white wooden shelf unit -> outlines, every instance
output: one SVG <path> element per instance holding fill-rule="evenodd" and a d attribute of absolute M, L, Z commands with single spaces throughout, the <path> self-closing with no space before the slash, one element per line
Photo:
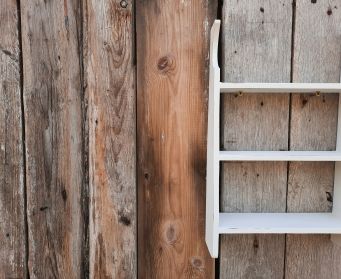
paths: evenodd
<path fill-rule="evenodd" d="M 249 93 L 314 93 L 318 94 L 327 93 L 341 93 L 341 83 L 224 83 L 220 82 L 220 71 L 217 58 L 220 21 L 216 20 L 212 27 L 210 37 L 210 65 L 209 88 L 208 129 L 207 154 L 206 213 L 206 233 L 205 238 L 210 253 L 213 258 L 218 257 L 219 234 L 287 233 L 304 234 L 332 234 L 332 240 L 339 244 L 341 244 L 341 138 L 337 138 L 336 151 L 220 151 L 219 137 L 219 130 L 220 94 L 225 93 L 232 93 L 236 94 Z M 333 209 L 331 213 L 225 213 L 219 212 L 219 166 L 221 161 L 335 161 L 335 172 L 333 202 Z M 341 99 L 340 97 L 339 108 L 338 125 L 337 132 L 341 135 Z"/>

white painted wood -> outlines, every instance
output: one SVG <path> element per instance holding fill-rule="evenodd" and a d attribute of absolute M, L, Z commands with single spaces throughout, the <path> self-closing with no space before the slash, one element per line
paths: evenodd
<path fill-rule="evenodd" d="M 332 233 L 332 240 L 341 245 L 341 137 L 338 137 L 336 151 L 220 151 L 219 144 L 220 137 L 219 135 L 220 93 L 314 93 L 341 93 L 341 83 L 220 83 L 220 70 L 217 58 L 220 21 L 216 19 L 211 29 L 210 54 L 209 95 L 208 120 L 207 153 L 206 209 L 206 227 L 205 240 L 212 257 L 218 258 L 219 234 L 252 234 L 257 233 L 272 234 L 277 233 L 312 234 Z M 220 161 L 335 161 L 335 181 L 332 213 L 219 213 L 219 165 Z M 341 134 L 341 97 L 339 99 L 338 134 Z"/>
<path fill-rule="evenodd" d="M 336 162 L 335 165 L 334 187 L 333 202 L 333 208 L 332 210 L 333 214 L 339 218 L 339 222 L 341 223 L 341 162 Z M 337 152 L 341 152 L 341 94 L 339 94 L 339 99 L 338 118 L 337 135 L 336 150 Z M 332 234 L 331 236 L 331 240 L 336 244 L 341 247 L 341 235 L 336 235 Z M 341 76 L 340 77 L 340 85 L 341 83 Z M 340 69 L 340 73 L 341 75 L 341 70 Z"/>
<path fill-rule="evenodd" d="M 217 59 L 218 44 L 220 24 L 220 20 L 215 20 L 215 21 L 211 29 L 210 50 L 210 62 L 209 87 L 208 125 L 207 148 L 207 168 L 206 191 L 206 229 L 205 238 L 211 257 L 218 258 L 219 238 L 218 226 L 219 222 L 219 124 L 220 102 L 220 94 L 219 90 L 220 72 Z"/>
<path fill-rule="evenodd" d="M 341 83 L 220 83 L 220 89 L 221 93 L 237 93 L 241 92 L 246 93 L 317 93 L 341 93 Z"/>
<path fill-rule="evenodd" d="M 341 161 L 341 151 L 219 151 L 219 157 L 220 161 Z"/>
<path fill-rule="evenodd" d="M 341 233 L 341 223 L 338 217 L 330 213 L 220 213 L 219 233 L 230 234 L 243 234 L 266 233 L 272 234 L 277 233 L 311 234 Z"/>

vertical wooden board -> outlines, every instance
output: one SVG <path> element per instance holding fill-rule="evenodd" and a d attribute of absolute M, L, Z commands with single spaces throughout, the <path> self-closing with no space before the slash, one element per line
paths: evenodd
<path fill-rule="evenodd" d="M 232 279 L 247 278 L 283 278 L 283 261 L 284 237 L 279 235 L 250 235 L 246 237 L 245 235 L 231 235 L 227 237 L 224 236 L 221 242 L 221 253 L 220 264 L 220 278 Z M 228 251 L 233 251 L 233 255 Z M 227 243 L 229 247 L 226 246 Z"/>
<path fill-rule="evenodd" d="M 286 272 L 286 278 L 319 279 L 335 279 L 340 278 L 341 249 L 336 246 L 330 239 L 330 235 L 287 235 Z"/>
<path fill-rule="evenodd" d="M 138 233 L 138 261 L 140 278 L 214 278 L 214 260 L 210 257 L 204 240 L 205 206 L 206 131 L 207 121 L 208 54 L 209 36 L 215 1 L 172 1 L 158 0 L 146 1 L 138 0 L 137 5 L 137 98 L 138 165 L 138 218 L 139 222 Z"/>
<path fill-rule="evenodd" d="M 26 254 L 25 217 L 25 198 L 23 157 L 22 126 L 21 95 L 20 59 L 19 38 L 18 30 L 19 22 L 18 8 L 16 1 L 1 1 L 0 4 L 0 107 L 0 278 L 25 278 L 26 274 Z"/>
<path fill-rule="evenodd" d="M 21 2 L 22 35 L 24 87 L 25 135 L 26 143 L 27 210 L 29 249 L 29 256 L 28 265 L 30 278 L 80 278 L 82 273 L 82 251 L 83 221 L 81 203 L 81 195 L 83 184 L 82 129 L 82 94 L 79 44 L 81 31 L 80 26 L 80 1 L 69 0 L 61 1 L 47 1 L 33 0 Z"/>
<path fill-rule="evenodd" d="M 90 231 L 89 241 L 90 249 L 90 278 L 136 278 L 137 267 L 136 250 L 136 144 L 135 130 L 136 124 L 135 77 L 133 29 L 133 1 L 129 0 L 123 1 L 87 0 L 84 9 L 84 16 L 86 24 L 85 33 L 87 45 L 85 65 L 87 88 L 89 120 L 89 159 Z"/>
<path fill-rule="evenodd" d="M 308 0 L 296 2 L 296 13 L 293 66 L 293 82 L 339 82 L 341 63 L 341 0 L 335 0 L 331 1 L 323 0 L 314 1 Z M 292 98 L 291 139 L 290 150 L 335 150 L 336 138 L 338 95 L 324 95 L 318 97 L 313 94 L 294 94 Z M 287 235 L 286 262 L 286 278 L 339 278 L 341 271 L 340 263 L 341 259 L 341 249 L 332 243 L 329 235 L 311 236 Z M 295 162 L 290 164 L 288 188 L 288 212 L 318 212 L 331 211 L 334 174 L 334 163 L 320 163 L 316 162 L 306 163 Z"/>
<path fill-rule="evenodd" d="M 276 1 L 263 0 L 251 1 L 224 0 L 222 15 L 223 19 L 222 42 L 222 66 L 223 78 L 225 82 L 290 82 L 292 4 L 290 0 Z M 222 98 L 221 139 L 222 150 L 288 150 L 289 102 L 289 94 L 278 95 L 258 94 L 237 96 L 232 94 L 225 94 Z M 235 163 L 224 163 L 221 167 L 221 185 L 220 207 L 222 212 L 284 212 L 286 208 L 287 162 L 245 162 Z M 283 278 L 284 262 L 285 239 L 283 235 L 244 235 L 230 236 L 222 235 L 221 239 L 220 258 L 220 278 Z"/>

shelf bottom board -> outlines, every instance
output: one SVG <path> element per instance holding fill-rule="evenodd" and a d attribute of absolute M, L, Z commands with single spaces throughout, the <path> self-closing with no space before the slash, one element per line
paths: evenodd
<path fill-rule="evenodd" d="M 222 161 L 284 161 L 336 161 L 334 162 L 341 161 L 341 151 L 219 151 L 219 160 Z"/>
<path fill-rule="evenodd" d="M 337 217 L 331 213 L 219 213 L 219 234 L 251 234 L 255 233 L 266 234 L 279 234 L 283 233 L 304 234 L 341 234 L 341 217 Z"/>

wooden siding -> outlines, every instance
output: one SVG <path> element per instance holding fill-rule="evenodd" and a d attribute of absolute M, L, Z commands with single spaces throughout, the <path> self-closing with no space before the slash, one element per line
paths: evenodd
<path fill-rule="evenodd" d="M 18 26 L 20 22 L 19 10 L 16 1 L 1 1 L 0 4 L 0 107 L 0 278 L 24 278 L 26 274 L 27 261 L 26 257 L 27 247 L 25 221 L 25 199 L 23 142 L 22 138 L 23 134 L 21 92 L 21 86 L 20 37 Z"/>
<path fill-rule="evenodd" d="M 292 7 L 290 0 L 280 1 L 242 1 L 233 0 L 224 2 L 223 10 L 222 51 L 222 79 L 226 82 L 290 82 Z M 245 94 L 239 98 L 232 94 L 227 94 L 222 97 L 221 144 L 224 150 L 288 150 L 289 108 L 289 94 Z M 229 162 L 223 164 L 221 168 L 221 212 L 286 212 L 287 162 Z M 220 278 L 283 278 L 285 241 L 284 235 L 236 235 L 221 237 L 220 262 Z"/>
<path fill-rule="evenodd" d="M 209 31 L 214 18 L 222 17 L 221 39 L 219 61 L 225 82 L 339 82 L 341 63 L 341 0 L 227 0 L 223 1 L 153 0 L 47 0 L 18 1 L 13 0 L 0 2 L 0 278 L 267 278 L 338 279 L 340 273 L 341 249 L 331 242 L 329 235 L 239 235 L 221 236 L 220 258 L 215 261 L 210 257 L 204 240 Z M 338 94 L 306 94 L 259 94 L 238 96 L 226 94 L 222 97 L 221 116 L 221 149 L 230 150 L 335 150 Z M 220 211 L 228 212 L 331 212 L 333 196 L 334 164 L 329 162 L 225 162 L 221 167 Z"/>
<path fill-rule="evenodd" d="M 341 19 L 341 0 L 325 1 L 311 1 L 305 0 L 296 2 L 296 12 L 293 61 L 292 68 L 294 82 L 340 82 L 341 56 Z M 335 150 L 338 109 L 338 94 L 317 96 L 313 94 L 292 95 L 291 112 L 290 149 L 295 150 Z M 341 271 L 341 249 L 331 241 L 329 235 L 306 236 L 302 235 L 287 235 L 286 262 L 286 277 L 291 279 L 296 278 L 308 279 L 329 278 L 339 278 Z M 333 194 L 334 170 L 334 163 L 328 162 L 317 162 L 307 163 L 294 162 L 289 164 L 287 212 L 318 212 L 331 211 Z"/>
<path fill-rule="evenodd" d="M 25 117 L 27 207 L 28 239 L 28 266 L 30 278 L 77 278 L 81 276 L 82 270 L 83 228 L 82 203 L 83 171 L 82 128 L 82 101 L 80 42 L 79 36 L 81 27 L 79 2 L 74 0 L 60 1 L 45 1 L 34 0 L 21 2 L 21 11 L 22 48 L 23 62 L 23 94 Z"/>
<path fill-rule="evenodd" d="M 214 278 L 214 261 L 210 257 L 204 240 L 205 208 L 206 131 L 207 123 L 207 80 L 208 39 L 210 27 L 212 23 L 209 1 L 159 1 L 155 0 L 146 2 L 139 0 L 137 4 L 137 104 L 138 162 L 138 196 L 139 238 L 138 253 L 139 273 L 142 278 Z"/>
<path fill-rule="evenodd" d="M 133 33 L 133 2 L 106 1 L 88 0 L 84 8 L 86 24 L 85 34 L 87 43 L 85 65 L 88 105 L 89 137 L 89 194 L 90 200 L 89 218 L 90 278 L 136 278 L 136 184 L 135 179 L 136 175 L 135 122 L 135 77 Z"/>

